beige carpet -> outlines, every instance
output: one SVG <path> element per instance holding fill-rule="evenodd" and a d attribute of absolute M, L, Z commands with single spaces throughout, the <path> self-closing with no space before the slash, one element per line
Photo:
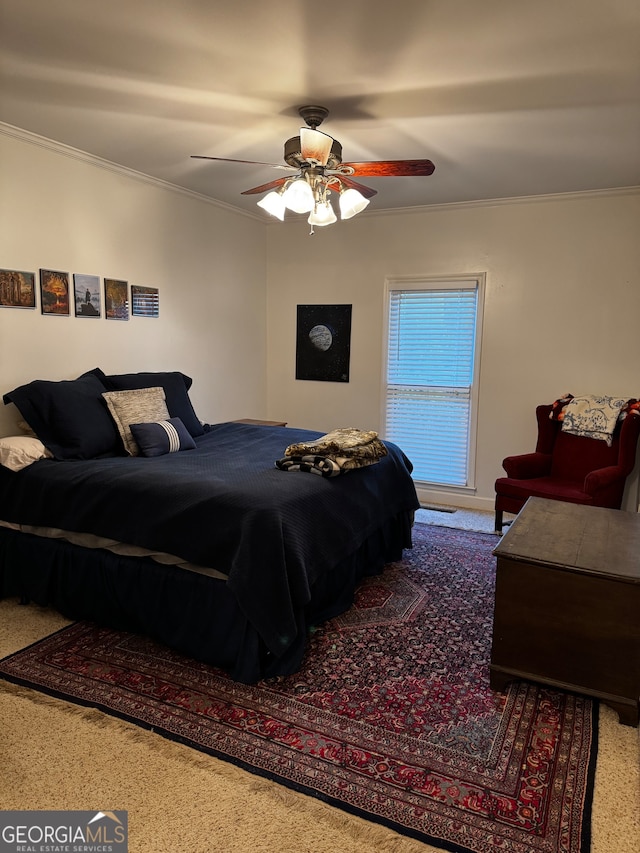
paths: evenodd
<path fill-rule="evenodd" d="M 34 809 L 125 810 L 129 813 L 129 853 L 390 853 L 428 853 L 432 848 L 253 775 L 92 709 L 85 709 L 0 681 L 0 809 Z M 593 853 L 637 853 L 640 848 L 640 763 L 638 730 L 619 725 L 615 714 L 603 705 L 600 716 L 600 742 L 593 815 Z M 67 624 L 57 613 L 33 606 L 23 607 L 14 600 L 0 601 L 0 658 Z"/>

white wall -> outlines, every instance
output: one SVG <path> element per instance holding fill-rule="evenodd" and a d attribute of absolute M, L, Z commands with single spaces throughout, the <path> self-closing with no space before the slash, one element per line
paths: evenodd
<path fill-rule="evenodd" d="M 386 277 L 417 275 L 432 276 L 486 272 L 486 294 L 480 384 L 476 491 L 453 494 L 425 493 L 426 499 L 484 508 L 493 507 L 495 478 L 502 475 L 501 461 L 506 455 L 532 450 L 535 443 L 535 406 L 565 394 L 595 393 L 640 397 L 640 360 L 638 342 L 640 311 L 640 192 L 616 192 L 483 205 L 452 206 L 387 215 L 363 215 L 309 234 L 304 218 L 268 227 L 268 417 L 285 420 L 294 425 L 324 430 L 347 425 L 380 429 L 382 397 L 384 290 Z M 295 329 L 297 304 L 353 304 L 350 383 L 296 381 L 295 376 Z M 624 506 L 637 507 L 637 474 Z"/>
<path fill-rule="evenodd" d="M 98 365 L 108 373 L 147 370 L 180 370 L 194 378 L 190 395 L 200 419 L 211 422 L 242 417 L 266 417 L 265 318 L 265 225 L 261 222 L 115 168 L 26 134 L 14 134 L 0 125 L 0 267 L 35 272 L 38 293 L 36 310 L 0 307 L 0 395 L 31 379 L 68 379 Z M 110 320 L 100 319 L 75 318 L 72 301 L 70 317 L 42 316 L 37 276 L 40 268 L 118 278 L 134 284 L 159 288 L 160 318 L 131 317 L 127 322 Z M 0 405 L 0 435 L 14 432 L 17 413 L 14 406 Z"/>
<path fill-rule="evenodd" d="M 0 124 L 0 267 L 38 272 L 40 267 L 119 278 L 160 289 L 160 319 L 133 318 L 124 322 L 40 315 L 39 306 L 34 310 L 0 307 L 0 394 L 34 378 L 64 379 L 98 365 L 108 372 L 179 369 L 195 378 L 191 396 L 201 418 L 210 422 L 242 417 L 267 417 L 322 431 L 345 424 L 380 429 L 385 277 L 486 272 L 487 289 L 481 369 L 476 490 L 471 494 L 426 494 L 427 499 L 486 508 L 493 506 L 493 484 L 505 455 L 531 450 L 535 440 L 534 406 L 568 392 L 640 396 L 638 321 L 640 314 L 640 192 L 605 193 L 487 205 L 462 205 L 388 214 L 367 213 L 309 235 L 304 217 L 273 226 L 136 176 L 21 132 L 13 134 Z M 297 304 L 353 304 L 350 383 L 295 381 L 296 308 Z M 0 405 L 0 435 L 15 431 L 16 409 Z M 637 474 L 625 506 L 637 506 Z"/>

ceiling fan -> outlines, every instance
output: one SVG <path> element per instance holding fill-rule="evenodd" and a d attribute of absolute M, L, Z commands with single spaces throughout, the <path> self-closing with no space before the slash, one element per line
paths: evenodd
<path fill-rule="evenodd" d="M 436 166 L 429 160 L 396 160 L 342 163 L 342 147 L 339 141 L 317 129 L 329 113 L 327 107 L 308 105 L 297 109 L 307 126 L 300 129 L 300 135 L 286 140 L 284 147 L 284 159 L 287 165 L 196 155 L 192 158 L 260 165 L 296 172 L 293 176 L 283 177 L 244 191 L 243 195 L 269 193 L 257 203 L 269 213 L 283 221 L 286 209 L 299 213 L 308 213 L 312 234 L 314 225 L 323 226 L 331 224 L 338 219 L 330 203 L 330 192 L 339 193 L 339 206 L 342 220 L 350 218 L 363 210 L 378 191 L 353 180 L 353 176 L 360 177 L 431 176 Z"/>

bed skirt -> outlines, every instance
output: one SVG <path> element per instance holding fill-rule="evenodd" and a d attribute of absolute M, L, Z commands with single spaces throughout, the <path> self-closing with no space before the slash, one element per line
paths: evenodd
<path fill-rule="evenodd" d="M 0 527 L 0 598 L 17 597 L 42 606 L 50 606 L 70 620 L 88 620 L 114 628 L 144 635 L 190 657 L 224 669 L 236 680 L 251 684 L 263 678 L 295 672 L 302 661 L 310 628 L 346 610 L 351 606 L 356 586 L 363 577 L 380 573 L 386 563 L 400 559 L 404 548 L 410 547 L 413 516 L 411 512 L 398 515 L 376 530 L 354 553 L 320 577 L 311 589 L 311 602 L 296 614 L 297 632 L 283 656 L 277 657 L 269 652 L 257 632 L 242 613 L 225 581 L 173 566 L 159 563 L 150 558 L 125 557 L 102 549 L 87 549 L 62 540 L 52 540 Z"/>

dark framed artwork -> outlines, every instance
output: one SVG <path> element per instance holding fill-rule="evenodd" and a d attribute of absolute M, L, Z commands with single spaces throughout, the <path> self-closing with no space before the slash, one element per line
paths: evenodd
<path fill-rule="evenodd" d="M 133 285 L 131 287 L 131 298 L 132 316 L 139 316 L 157 318 L 159 315 L 159 292 L 157 288 L 146 287 Z"/>
<path fill-rule="evenodd" d="M 98 276 L 73 273 L 74 285 L 75 317 L 82 317 L 99 318 L 101 315 L 101 303 L 100 280 Z"/>
<path fill-rule="evenodd" d="M 297 305 L 296 379 L 305 380 L 349 382 L 351 321 L 352 305 Z"/>
<path fill-rule="evenodd" d="M 34 309 L 36 304 L 35 287 L 35 273 L 13 270 L 0 269 L 0 306 L 6 307 L 27 308 Z"/>
<path fill-rule="evenodd" d="M 128 282 L 105 277 L 104 282 L 105 308 L 105 319 L 124 320 L 129 320 Z"/>
<path fill-rule="evenodd" d="M 44 269 L 40 269 L 41 313 L 48 315 L 70 315 L 69 281 L 69 273 Z"/>

